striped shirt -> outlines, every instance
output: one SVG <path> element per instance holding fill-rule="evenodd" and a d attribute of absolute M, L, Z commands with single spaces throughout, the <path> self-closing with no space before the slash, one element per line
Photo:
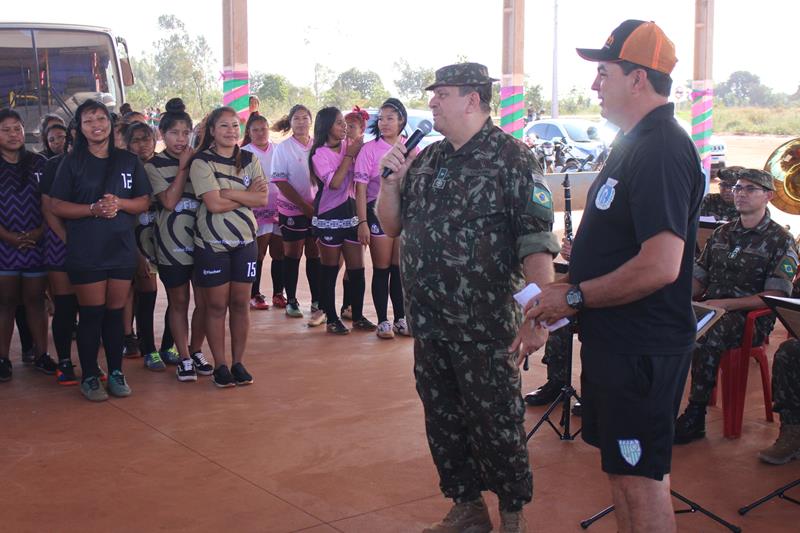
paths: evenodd
<path fill-rule="evenodd" d="M 25 162 L 11 163 L 0 157 L 0 225 L 9 232 L 31 231 L 40 228 L 43 222 L 43 216 L 41 210 L 39 184 L 46 161 L 41 155 L 28 153 L 27 157 L 32 159 Z M 31 268 L 41 268 L 44 264 L 44 245 L 42 241 L 32 248 L 19 249 L 12 245 L 0 240 L 0 270 L 19 270 Z"/>
<path fill-rule="evenodd" d="M 205 193 L 225 189 L 246 191 L 253 179 L 264 178 L 259 160 L 249 151 L 240 151 L 242 170 L 236 171 L 235 158 L 222 157 L 210 149 L 196 155 L 190 167 L 190 179 L 197 197 L 201 199 L 197 214 L 197 228 L 195 236 L 195 246 L 206 248 L 210 247 L 214 252 L 226 252 L 246 245 L 255 240 L 257 227 L 255 217 L 251 208 L 243 206 L 223 213 L 211 213 L 202 201 L 202 197 Z"/>

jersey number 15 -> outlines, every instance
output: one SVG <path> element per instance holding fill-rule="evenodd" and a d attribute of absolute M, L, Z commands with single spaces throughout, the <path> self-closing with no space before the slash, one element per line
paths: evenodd
<path fill-rule="evenodd" d="M 124 189 L 126 189 L 130 190 L 132 187 L 132 174 L 130 173 L 121 173 L 122 179 L 122 184 Z"/>

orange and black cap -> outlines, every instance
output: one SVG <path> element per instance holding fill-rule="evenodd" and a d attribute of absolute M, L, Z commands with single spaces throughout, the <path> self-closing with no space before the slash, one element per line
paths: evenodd
<path fill-rule="evenodd" d="M 674 45 L 659 26 L 652 22 L 631 19 L 623 22 L 612 32 L 601 49 L 594 49 L 578 48 L 577 53 L 584 59 L 597 62 L 604 61 L 608 62 L 627 61 L 669 75 L 672 71 L 677 61 Z"/>

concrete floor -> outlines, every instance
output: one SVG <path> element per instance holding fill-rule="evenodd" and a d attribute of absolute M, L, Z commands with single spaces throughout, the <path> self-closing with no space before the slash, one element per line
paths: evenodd
<path fill-rule="evenodd" d="M 412 377 L 412 341 L 406 337 L 384 342 L 369 332 L 334 338 L 321 328 L 307 329 L 303 320 L 286 318 L 281 309 L 252 312 L 252 326 L 246 365 L 255 378 L 254 386 L 219 390 L 203 377 L 196 383 L 177 383 L 173 369 L 159 374 L 144 370 L 141 359 L 124 361 L 133 396 L 93 405 L 82 398 L 76 387 L 58 387 L 54 379 L 21 366 L 16 338 L 13 343 L 14 380 L 0 384 L 0 474 L 4 494 L 0 498 L 0 532 L 106 532 L 198 531 L 259 532 L 414 532 L 439 519 L 450 505 L 438 492 L 438 482 L 425 439 L 422 412 Z M 749 532 L 800 532 L 800 507 L 776 499 L 740 517 L 737 508 L 800 476 L 800 462 L 777 468 L 759 463 L 756 452 L 774 442 L 778 424 L 765 422 L 756 366 L 752 366 L 742 439 L 723 439 L 720 407 L 710 408 L 708 439 L 674 449 L 673 488 Z M 562 443 L 548 427 L 542 427 L 529 444 L 534 473 L 534 502 L 525 509 L 532 532 L 580 531 L 579 521 L 610 504 L 610 497 L 597 452 L 579 440 Z M 695 532 L 726 531 L 698 513 L 678 516 L 679 530 Z M 537 357 L 523 379 L 526 392 L 544 382 L 544 370 Z M 611 532 L 616 530 L 612 515 L 594 524 L 588 531 Z M 525 427 L 531 428 L 545 408 L 529 408 Z M 785 336 L 782 328 L 774 334 L 770 353 Z M 497 524 L 496 498 L 487 496 L 493 518 Z M 303 308 L 307 310 L 308 296 L 301 292 Z M 158 310 L 166 304 L 161 291 Z"/>

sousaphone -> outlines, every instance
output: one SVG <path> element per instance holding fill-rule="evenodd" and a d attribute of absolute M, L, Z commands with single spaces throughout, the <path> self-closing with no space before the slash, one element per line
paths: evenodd
<path fill-rule="evenodd" d="M 771 155 L 763 168 L 773 176 L 775 191 L 772 203 L 775 207 L 789 214 L 800 214 L 800 138 L 796 138 L 781 144 Z"/>

